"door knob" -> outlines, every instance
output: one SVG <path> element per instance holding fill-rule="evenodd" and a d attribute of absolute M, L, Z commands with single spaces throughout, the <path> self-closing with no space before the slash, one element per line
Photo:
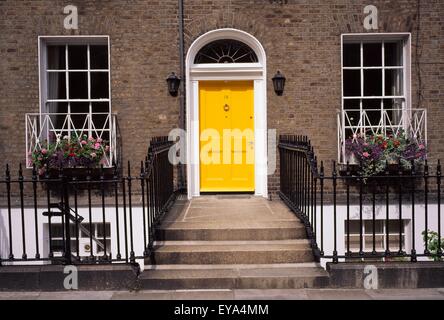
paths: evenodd
<path fill-rule="evenodd" d="M 228 112 L 230 108 L 228 104 L 225 104 L 224 107 L 223 106 L 225 112 Z"/>

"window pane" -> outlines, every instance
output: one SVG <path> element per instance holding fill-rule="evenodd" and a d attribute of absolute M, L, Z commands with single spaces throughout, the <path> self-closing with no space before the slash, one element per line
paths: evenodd
<path fill-rule="evenodd" d="M 351 220 L 349 221 L 350 229 L 350 234 L 360 234 L 360 221 L 358 220 Z M 348 232 L 347 219 L 345 222 L 345 233 L 347 234 Z"/>
<path fill-rule="evenodd" d="M 89 113 L 89 102 L 72 102 L 70 103 L 71 109 L 71 113 Z"/>
<path fill-rule="evenodd" d="M 51 224 L 51 237 L 54 238 L 62 238 L 64 233 L 63 230 L 62 225 L 60 224 Z"/>
<path fill-rule="evenodd" d="M 343 78 L 344 83 L 343 84 L 344 96 L 361 96 L 361 81 L 360 70 L 344 70 L 343 73 Z"/>
<path fill-rule="evenodd" d="M 360 118 L 360 100 L 356 99 L 345 99 L 344 102 L 344 109 L 346 112 L 345 125 L 348 126 L 357 126 L 359 122 Z"/>
<path fill-rule="evenodd" d="M 347 110 L 359 110 L 360 108 L 360 99 L 344 99 L 344 109 Z"/>
<path fill-rule="evenodd" d="M 77 253 L 77 241 L 75 240 L 71 240 L 71 251 L 75 253 Z M 79 250 L 80 248 L 80 243 L 79 245 Z"/>
<path fill-rule="evenodd" d="M 65 72 L 48 72 L 47 75 L 48 79 L 47 92 L 48 99 L 66 99 L 66 76 Z"/>
<path fill-rule="evenodd" d="M 402 109 L 403 105 L 403 103 L 404 99 L 400 98 L 396 99 L 384 99 L 384 109 Z"/>
<path fill-rule="evenodd" d="M 364 70 L 364 96 L 382 96 L 382 70 L 380 69 L 372 69 L 368 70 Z"/>
<path fill-rule="evenodd" d="M 382 235 L 376 235 L 375 238 L 375 248 L 380 251 L 383 247 L 384 249 L 384 236 Z M 373 237 L 371 236 L 366 236 L 365 241 L 365 246 L 367 250 L 372 250 L 373 248 Z"/>
<path fill-rule="evenodd" d="M 45 112 L 50 113 L 67 113 L 68 111 L 68 103 L 66 102 L 49 102 L 51 103 L 47 103 Z M 53 119 L 52 117 L 51 119 Z"/>
<path fill-rule="evenodd" d="M 87 64 L 87 46 L 82 45 L 84 46 L 74 45 L 76 46 L 68 46 L 68 59 L 69 69 L 80 69 L 84 70 L 88 69 Z"/>
<path fill-rule="evenodd" d="M 399 250 L 399 235 L 390 235 L 389 238 L 389 246 L 391 251 L 398 250 Z M 406 237 L 402 236 L 402 240 L 401 242 L 402 246 L 400 247 L 405 248 L 405 238 Z"/>
<path fill-rule="evenodd" d="M 348 110 L 347 112 L 346 110 L 345 124 L 347 127 L 354 126 L 358 126 L 360 119 L 360 110 L 352 111 L 353 110 Z"/>
<path fill-rule="evenodd" d="M 89 237 L 90 226 L 88 222 L 86 223 L 82 223 L 82 224 L 88 232 L 88 233 L 81 231 L 81 237 L 84 238 L 89 238 L 90 236 Z M 91 228 L 91 233 L 94 237 L 95 235 L 95 225 L 96 224 L 92 223 Z"/>
<path fill-rule="evenodd" d="M 349 43 L 343 45 L 343 66 L 346 67 L 359 67 L 360 65 L 360 44 L 358 43 Z"/>
<path fill-rule="evenodd" d="M 90 48 L 90 60 L 91 66 L 90 64 L 91 69 L 108 69 L 108 47 L 106 46 L 100 45 L 91 45 Z"/>
<path fill-rule="evenodd" d="M 87 72 L 70 72 L 69 75 L 69 93 L 70 99 L 87 99 L 88 97 L 88 80 L 87 76 L 88 76 Z"/>
<path fill-rule="evenodd" d="M 111 248 L 111 240 L 106 240 L 106 249 L 107 253 L 109 253 Z M 98 244 L 97 246 L 97 253 L 102 253 L 103 255 L 103 250 Z M 98 240 L 102 243 L 104 242 L 102 241 Z"/>
<path fill-rule="evenodd" d="M 390 96 L 398 96 L 403 95 L 403 73 L 401 69 L 386 69 L 385 72 L 385 95 Z"/>
<path fill-rule="evenodd" d="M 99 136 L 100 136 L 102 130 L 109 129 L 109 123 L 107 120 L 107 118 L 108 116 L 104 114 L 93 114 L 92 116 L 94 128 L 96 129 Z"/>
<path fill-rule="evenodd" d="M 73 102 L 69 105 L 71 105 L 71 113 L 70 115 L 72 123 L 78 135 L 88 134 L 88 129 L 89 127 L 87 115 L 89 111 L 89 103 L 85 102 L 80 103 L 78 102 Z"/>
<path fill-rule="evenodd" d="M 399 226 L 400 228 L 399 220 L 390 220 L 389 223 L 389 233 L 392 234 L 399 234 Z M 404 227 L 402 224 L 402 234 L 404 231 Z"/>
<path fill-rule="evenodd" d="M 382 66 L 382 44 L 380 43 L 364 43 L 363 46 L 363 65 L 366 67 L 378 66 Z"/>
<path fill-rule="evenodd" d="M 70 233 L 71 237 L 75 238 L 76 236 L 76 228 L 75 224 L 70 223 Z"/>
<path fill-rule="evenodd" d="M 365 234 L 370 235 L 368 234 L 372 235 L 373 233 L 373 221 L 371 220 L 366 220 L 365 223 Z M 375 232 L 376 234 L 380 233 L 379 234 L 383 233 L 383 221 L 381 220 L 376 220 L 375 223 Z"/>
<path fill-rule="evenodd" d="M 93 102 L 92 105 L 92 112 L 95 113 L 109 113 L 109 103 L 107 102 Z"/>
<path fill-rule="evenodd" d="M 63 252 L 64 250 L 64 244 L 63 240 L 52 240 L 51 243 L 52 248 L 53 252 Z"/>
<path fill-rule="evenodd" d="M 363 109 L 365 112 L 366 117 L 364 118 L 364 122 L 366 126 L 371 125 L 371 126 L 375 126 L 379 125 L 381 118 L 381 100 L 379 99 L 363 99 L 362 102 Z"/>
<path fill-rule="evenodd" d="M 363 99 L 362 102 L 362 106 L 363 110 L 380 110 L 381 108 L 381 99 Z"/>
<path fill-rule="evenodd" d="M 195 58 L 194 62 L 195 64 L 208 63 L 251 63 L 258 62 L 258 59 L 254 51 L 247 45 L 239 41 L 230 39 L 222 39 L 211 42 L 203 47 L 198 53 Z"/>
<path fill-rule="evenodd" d="M 50 45 L 52 46 L 47 46 L 47 66 L 48 70 L 62 70 L 66 69 L 65 62 L 65 46 L 56 46 Z"/>
<path fill-rule="evenodd" d="M 108 117 L 109 115 L 109 104 L 107 103 L 93 103 L 92 105 L 93 115 L 93 119 L 94 127 L 99 131 L 103 129 L 109 129 L 110 125 Z M 104 139 L 105 139 L 103 135 L 102 137 Z M 99 114 L 96 113 L 101 113 Z"/>
<path fill-rule="evenodd" d="M 45 112 L 50 114 L 49 116 L 53 124 L 55 129 L 62 129 L 66 115 L 68 111 L 68 103 L 66 102 L 52 102 L 46 104 L 46 108 Z M 56 141 L 56 137 L 54 132 L 50 133 L 49 132 L 49 136 L 44 135 L 44 139 L 48 139 L 51 143 Z"/>
<path fill-rule="evenodd" d="M 402 44 L 401 42 L 397 42 L 387 43 L 387 42 L 384 44 L 385 48 L 384 47 L 385 55 L 385 66 L 402 66 L 403 64 L 402 51 Z"/>
<path fill-rule="evenodd" d="M 360 247 L 360 240 L 359 236 L 350 236 L 350 250 L 353 251 L 358 251 Z M 347 236 L 345 242 L 347 245 Z"/>
<path fill-rule="evenodd" d="M 104 234 L 103 233 L 103 223 L 97 225 L 97 237 L 102 238 L 103 238 Z M 106 232 L 105 237 L 110 237 L 110 225 L 111 224 L 107 223 L 105 225 L 105 230 Z"/>
<path fill-rule="evenodd" d="M 91 75 L 91 98 L 94 99 L 107 98 L 109 97 L 108 80 L 108 73 L 106 72 L 92 72 Z"/>
<path fill-rule="evenodd" d="M 402 116 L 402 100 L 400 99 L 384 99 L 385 121 L 387 124 L 387 128 L 386 132 L 388 135 L 393 134 L 396 129 L 400 127 Z"/>
<path fill-rule="evenodd" d="M 388 118 L 386 121 L 390 120 L 391 125 L 394 126 L 398 125 L 400 123 L 402 115 L 402 99 L 384 99 L 384 110 L 386 110 L 386 114 Z"/>

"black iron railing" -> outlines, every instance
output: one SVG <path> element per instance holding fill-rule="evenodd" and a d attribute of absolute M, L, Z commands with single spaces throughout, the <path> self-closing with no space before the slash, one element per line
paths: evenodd
<path fill-rule="evenodd" d="M 168 158 L 170 147 L 174 144 L 165 137 L 155 137 L 151 141 L 146 159 L 140 163 L 140 174 L 134 175 L 129 161 L 126 170 L 126 175 L 116 167 L 110 172 L 105 169 L 84 169 L 84 175 L 77 175 L 62 168 L 54 176 L 54 170 L 47 170 L 43 176 L 38 176 L 36 168 L 32 169 L 32 177 L 25 177 L 20 165 L 17 178 L 14 178 L 7 165 L 5 176 L 0 182 L 4 187 L 4 195 L 1 199 L 0 226 L 0 264 L 27 264 L 34 261 L 69 264 L 84 263 L 88 264 L 117 262 L 124 263 L 136 263 L 137 259 L 149 257 L 152 252 L 156 226 L 175 199 L 173 166 Z"/>
<path fill-rule="evenodd" d="M 387 166 L 383 174 L 378 176 L 364 177 L 360 168 L 348 164 L 340 166 L 333 162 L 330 176 L 326 174 L 324 164 L 317 161 L 313 147 L 306 136 L 281 136 L 279 141 L 280 163 L 280 197 L 295 213 L 305 225 L 316 260 L 323 258 L 330 259 L 334 262 L 361 260 L 407 260 L 411 261 L 424 260 L 442 260 L 443 252 L 441 209 L 442 196 L 441 191 L 441 167 L 439 161 L 433 174 L 427 162 L 420 168 L 412 163 L 409 171 L 402 170 L 400 165 L 398 172 Z"/>

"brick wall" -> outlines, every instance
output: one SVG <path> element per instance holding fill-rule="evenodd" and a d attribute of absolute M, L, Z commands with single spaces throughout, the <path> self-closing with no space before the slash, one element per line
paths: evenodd
<path fill-rule="evenodd" d="M 118 115 L 123 141 L 124 159 L 138 161 L 144 157 L 149 139 L 152 135 L 167 134 L 170 129 L 179 126 L 179 100 L 168 95 L 164 78 L 172 71 L 179 72 L 177 5 L 175 0 L 154 1 L 150 0 L 72 1 L 0 1 L 0 130 L 3 138 L 0 143 L 0 169 L 7 163 L 24 162 L 24 113 L 38 111 L 37 35 L 67 35 L 72 33 L 63 29 L 63 7 L 69 3 L 79 7 L 79 30 L 72 34 L 110 35 L 111 41 L 112 108 Z M 267 54 L 268 120 L 269 128 L 278 128 L 278 134 L 305 134 L 310 137 L 321 160 L 329 161 L 337 158 L 336 123 L 336 111 L 341 105 L 340 34 L 366 31 L 363 27 L 363 8 L 370 2 L 358 0 L 326 1 L 300 1 L 290 0 L 285 5 L 273 4 L 265 0 L 185 0 L 185 41 L 187 49 L 196 38 L 206 32 L 217 28 L 230 27 L 246 31 L 255 36 L 263 45 Z M 431 159 L 444 158 L 444 137 L 439 126 L 444 120 L 443 102 L 444 54 L 444 3 L 438 0 L 422 1 L 419 40 L 419 67 L 422 81 L 420 106 L 427 108 L 429 113 L 428 134 Z M 379 32 L 412 32 L 412 89 L 413 107 L 418 107 L 418 66 L 416 57 L 417 1 L 409 0 L 390 1 L 374 0 L 371 4 L 379 8 Z M 274 94 L 271 79 L 278 68 L 287 76 L 287 83 L 284 96 L 279 97 Z M 269 177 L 269 187 L 274 192 L 278 187 L 278 176 Z"/>

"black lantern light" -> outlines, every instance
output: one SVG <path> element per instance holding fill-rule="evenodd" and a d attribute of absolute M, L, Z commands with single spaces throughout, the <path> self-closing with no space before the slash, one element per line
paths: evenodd
<path fill-rule="evenodd" d="M 169 78 L 166 79 L 168 86 L 168 90 L 172 97 L 173 95 L 174 97 L 178 95 L 178 91 L 181 79 L 173 72 L 167 77 Z"/>
<path fill-rule="evenodd" d="M 272 78 L 274 88 L 275 92 L 278 96 L 282 96 L 284 91 L 285 83 L 286 79 L 284 75 L 279 72 L 281 71 L 277 71 L 276 75 Z"/>

